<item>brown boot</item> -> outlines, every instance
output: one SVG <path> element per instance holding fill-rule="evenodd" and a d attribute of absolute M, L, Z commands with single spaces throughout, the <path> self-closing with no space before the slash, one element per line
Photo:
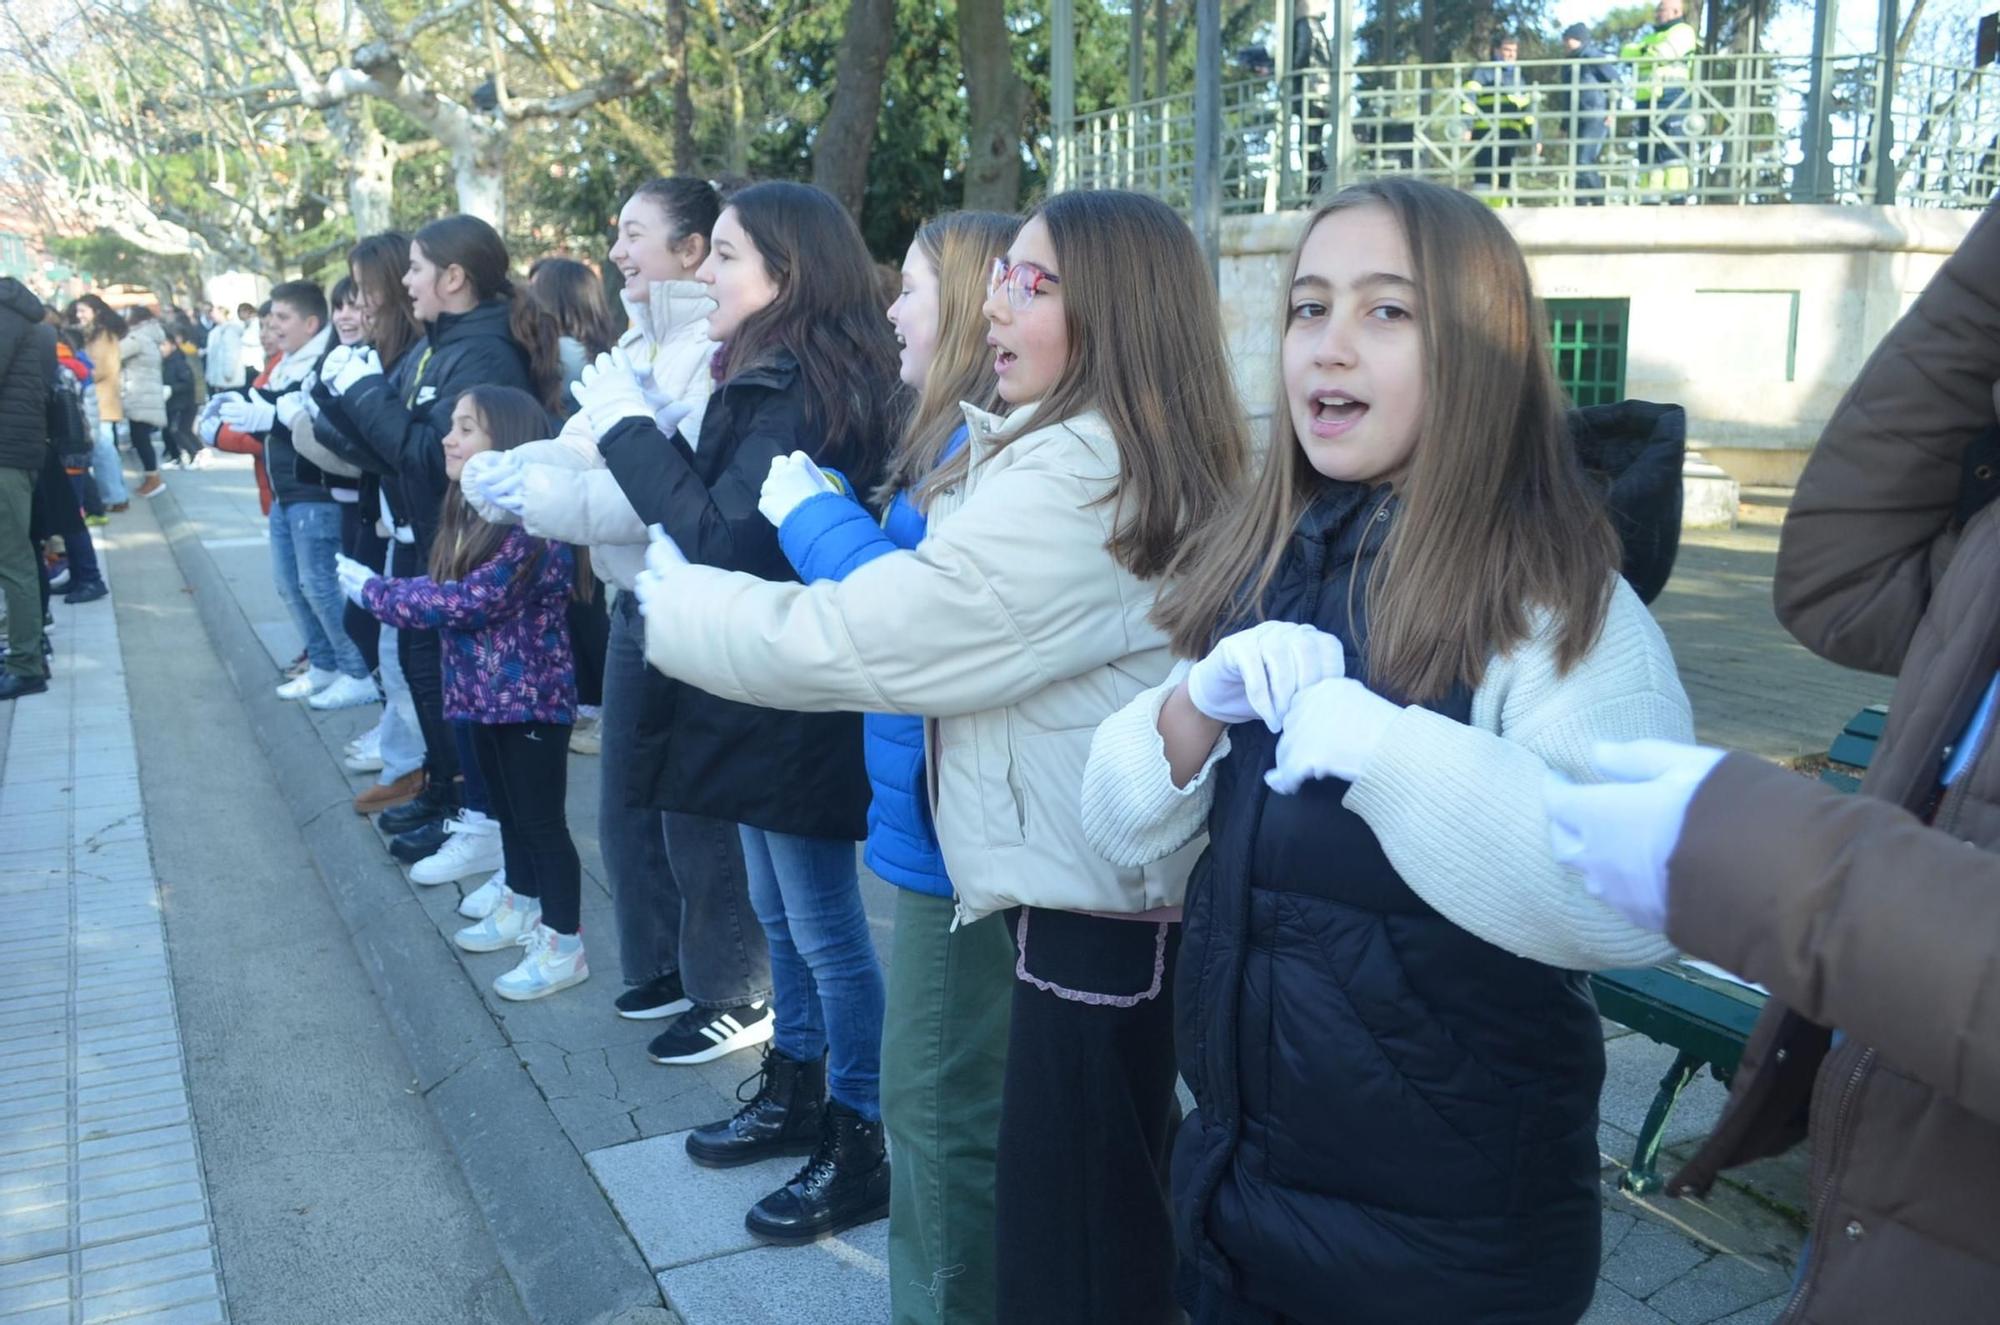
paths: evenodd
<path fill-rule="evenodd" d="M 159 474 L 155 472 L 146 474 L 144 481 L 137 491 L 138 496 L 144 498 L 152 498 L 165 489 L 165 485 Z"/>
<path fill-rule="evenodd" d="M 378 783 L 367 788 L 354 799 L 353 808 L 357 814 L 368 815 L 410 802 L 423 792 L 426 782 L 424 770 L 418 769 L 387 784 Z"/>

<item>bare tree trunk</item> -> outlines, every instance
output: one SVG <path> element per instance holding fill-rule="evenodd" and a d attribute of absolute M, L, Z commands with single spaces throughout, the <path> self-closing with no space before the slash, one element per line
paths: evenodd
<path fill-rule="evenodd" d="M 684 175 L 697 172 L 697 149 L 694 137 L 694 109 L 689 80 L 687 33 L 687 11 L 689 0 L 667 0 L 667 19 L 670 56 L 676 67 L 673 95 L 673 173 Z"/>
<path fill-rule="evenodd" d="M 894 36 L 895 0 L 851 0 L 835 65 L 836 89 L 815 141 L 813 182 L 833 195 L 858 218 L 865 193 L 868 167 L 880 112 L 883 79 Z"/>
<path fill-rule="evenodd" d="M 392 221 L 394 150 L 374 121 L 372 101 L 366 97 L 329 107 L 324 115 L 341 142 L 346 156 L 349 211 L 358 235 L 365 236 L 390 230 Z"/>
<path fill-rule="evenodd" d="M 964 190 L 965 208 L 1011 212 L 1019 206 L 1021 169 L 1020 136 L 1026 89 L 1013 66 L 1010 34 L 1005 23 L 1005 0 L 958 0 L 958 39 L 967 97 L 968 156 Z"/>
<path fill-rule="evenodd" d="M 504 232 L 506 217 L 506 205 L 504 171 L 505 141 L 503 132 L 496 127 L 474 124 L 463 133 L 452 133 L 446 142 L 451 154 L 458 205 L 461 212 L 481 218 Z"/>

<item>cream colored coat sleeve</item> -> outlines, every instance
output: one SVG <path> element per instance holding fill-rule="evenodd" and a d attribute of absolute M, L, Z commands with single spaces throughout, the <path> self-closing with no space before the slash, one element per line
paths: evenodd
<path fill-rule="evenodd" d="M 610 470 L 601 468 L 578 471 L 563 470 L 551 465 L 532 464 L 524 468 L 521 489 L 525 505 L 520 521 L 529 534 L 575 544 L 596 545 L 645 545 L 649 534 Z"/>
<path fill-rule="evenodd" d="M 943 718 L 1006 707 L 1064 679 L 1162 643 L 1143 621 L 1151 596 L 1106 551 L 1112 507 L 1099 503 L 1113 478 L 1083 474 L 1049 457 L 1030 454 L 984 478 L 959 508 L 933 523 L 931 533 L 917 549 L 881 556 L 844 579 L 801 586 L 693 564 L 670 572 L 647 616 L 647 658 L 657 669 L 726 699 L 797 711 L 903 712 Z"/>
<path fill-rule="evenodd" d="M 1422 708 L 1407 708 L 1391 725 L 1369 766 L 1343 800 L 1372 827 L 1397 872 L 1415 893 L 1460 927 L 1514 954 L 1568 970 L 1652 966 L 1675 955 L 1667 940 L 1634 926 L 1594 897 L 1554 860 L 1541 783 L 1550 768 L 1575 781 L 1598 781 L 1587 762 L 1592 743 L 1647 738 L 1692 741 L 1692 717 L 1665 639 L 1637 597 L 1620 580 L 1599 642 L 1567 675 L 1555 672 L 1553 640 L 1546 630 L 1508 657 L 1495 660 L 1474 701 L 1471 724 L 1458 723 Z"/>

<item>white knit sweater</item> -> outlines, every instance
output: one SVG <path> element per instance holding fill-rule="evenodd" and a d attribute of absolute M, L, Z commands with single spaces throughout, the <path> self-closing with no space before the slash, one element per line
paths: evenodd
<path fill-rule="evenodd" d="M 1566 675 L 1555 667 L 1556 630 L 1546 616 L 1522 645 L 1489 663 L 1465 725 L 1414 705 L 1402 711 L 1343 802 L 1371 827 L 1403 881 L 1439 913 L 1478 937 L 1517 955 L 1558 967 L 1585 970 L 1655 965 L 1675 955 L 1664 939 L 1634 926 L 1592 896 L 1554 860 L 1542 800 L 1542 782 L 1550 769 L 1578 781 L 1595 780 L 1586 761 L 1592 742 L 1646 738 L 1692 740 L 1691 711 L 1665 639 L 1637 595 L 1619 581 L 1599 641 Z M 1212 768 L 1230 749 L 1226 731 L 1195 779 L 1176 789 L 1157 724 L 1160 709 L 1188 670 L 1183 662 L 1163 684 L 1141 694 L 1100 725 L 1083 779 L 1083 826 L 1090 843 L 1115 865 L 1134 867 L 1176 851 L 1204 833 L 1214 791 Z"/>

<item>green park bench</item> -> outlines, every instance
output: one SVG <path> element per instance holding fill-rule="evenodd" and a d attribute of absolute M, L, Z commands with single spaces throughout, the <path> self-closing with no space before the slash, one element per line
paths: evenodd
<path fill-rule="evenodd" d="M 1662 1188 L 1657 1159 L 1664 1133 L 1678 1098 L 1704 1067 L 1727 1086 L 1765 1001 L 1762 993 L 1680 963 L 1648 969 L 1592 973 L 1591 982 L 1601 1015 L 1679 1052 L 1661 1082 L 1640 1133 L 1632 1162 L 1621 1179 L 1621 1188 L 1636 1194 L 1648 1194 Z M 1886 720 L 1887 708 L 1873 704 L 1856 714 L 1832 743 L 1820 780 L 1846 793 L 1857 790 Z"/>

